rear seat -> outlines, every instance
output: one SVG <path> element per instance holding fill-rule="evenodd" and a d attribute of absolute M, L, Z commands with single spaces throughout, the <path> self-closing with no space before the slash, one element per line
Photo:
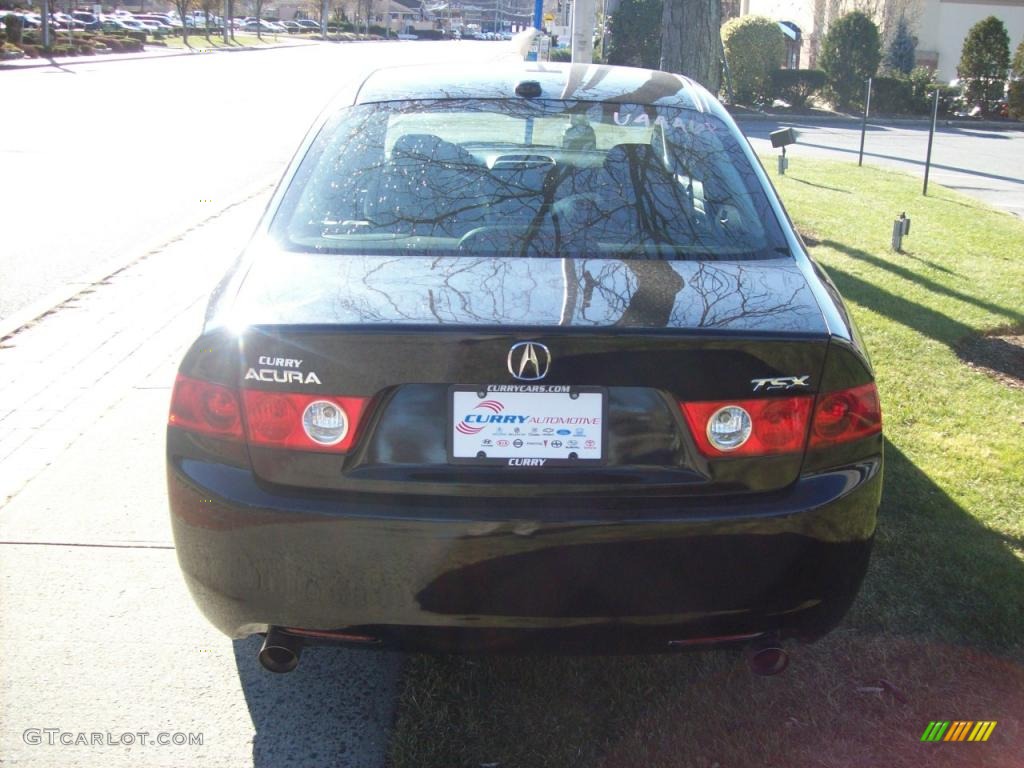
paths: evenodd
<path fill-rule="evenodd" d="M 467 151 L 458 145 L 431 134 L 405 134 L 396 141 L 388 159 L 368 186 L 365 205 L 365 216 L 372 226 L 403 234 L 444 237 L 460 237 L 468 231 L 485 223 L 486 201 L 481 194 L 486 168 Z"/>

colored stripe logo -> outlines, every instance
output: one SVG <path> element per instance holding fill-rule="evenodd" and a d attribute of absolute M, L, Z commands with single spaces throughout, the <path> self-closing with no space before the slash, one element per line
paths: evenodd
<path fill-rule="evenodd" d="M 921 742 L 961 742 L 965 741 L 978 742 L 983 742 L 988 740 L 998 721 L 931 721 L 920 738 Z"/>

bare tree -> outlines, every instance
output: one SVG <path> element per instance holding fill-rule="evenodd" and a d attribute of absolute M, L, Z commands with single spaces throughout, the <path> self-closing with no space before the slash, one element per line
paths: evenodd
<path fill-rule="evenodd" d="M 661 38 L 662 40 L 660 69 L 685 75 L 699 82 L 716 95 L 721 85 L 721 4 L 720 0 L 665 0 L 663 8 Z"/>
<path fill-rule="evenodd" d="M 193 6 L 193 0 L 173 0 L 175 9 L 180 19 L 182 26 L 183 41 L 186 46 L 188 42 L 188 28 L 189 19 L 187 18 Z"/>

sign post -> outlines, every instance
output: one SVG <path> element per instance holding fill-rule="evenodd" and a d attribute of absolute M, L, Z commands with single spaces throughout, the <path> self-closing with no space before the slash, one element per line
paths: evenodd
<path fill-rule="evenodd" d="M 937 115 L 939 100 L 939 91 L 937 88 L 934 93 L 933 112 L 927 148 L 926 163 L 923 187 L 923 195 L 927 196 L 928 185 L 933 141 L 937 120 Z"/>
<path fill-rule="evenodd" d="M 872 78 L 869 77 L 866 84 L 866 89 L 864 113 L 862 123 L 862 128 L 860 142 L 860 147 L 858 159 L 858 166 L 862 166 L 863 155 L 867 120 L 869 115 L 872 86 Z"/>

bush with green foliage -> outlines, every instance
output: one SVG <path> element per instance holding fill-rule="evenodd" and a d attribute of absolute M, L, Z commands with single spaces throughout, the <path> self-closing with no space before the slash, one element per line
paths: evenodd
<path fill-rule="evenodd" d="M 723 25 L 721 34 L 731 83 L 736 101 L 742 103 L 759 103 L 770 97 L 772 73 L 780 68 L 785 54 L 784 36 L 777 22 L 765 16 L 749 15 L 729 20 Z"/>
<path fill-rule="evenodd" d="M 1019 119 L 1024 119 L 1024 40 L 1022 40 L 1016 50 L 1012 64 L 1012 80 L 1009 87 L 1008 102 L 1010 116 Z"/>
<path fill-rule="evenodd" d="M 826 83 L 826 75 L 824 71 L 819 69 L 779 69 L 772 72 L 771 81 L 771 95 L 775 98 L 782 99 L 794 107 L 804 108 L 811 97 L 823 89 Z"/>
<path fill-rule="evenodd" d="M 611 64 L 637 66 L 656 69 L 659 65 L 661 50 L 661 36 L 660 31 L 663 7 L 663 0 L 622 0 L 609 21 L 607 37 L 606 54 L 607 61 Z"/>
<path fill-rule="evenodd" d="M 566 48 L 555 48 L 550 50 L 549 57 L 550 61 L 555 62 L 571 62 L 572 58 L 572 53 L 570 48 Z"/>
<path fill-rule="evenodd" d="M 969 105 L 980 104 L 984 112 L 988 111 L 988 101 L 1001 99 L 1010 64 L 1009 37 L 1002 21 L 994 16 L 990 16 L 973 25 L 964 41 L 960 62 L 957 70 L 958 76 L 964 81 L 965 95 Z"/>
<path fill-rule="evenodd" d="M 908 76 L 915 67 L 915 42 L 905 17 L 901 15 L 898 21 L 896 30 L 889 45 L 885 59 L 885 67 L 892 72 L 898 72 Z"/>
<path fill-rule="evenodd" d="M 889 76 L 876 76 L 872 81 L 871 113 L 878 115 L 896 115 L 908 113 L 913 108 L 912 89 L 912 84 L 909 79 Z"/>
<path fill-rule="evenodd" d="M 820 64 L 827 74 L 829 89 L 837 107 L 845 109 L 862 101 L 866 80 L 875 75 L 881 60 L 881 42 L 877 26 L 865 13 L 855 11 L 841 17 L 831 25 L 822 43 Z"/>
<path fill-rule="evenodd" d="M 6 30 L 6 41 L 13 44 L 18 44 L 22 42 L 23 22 L 22 17 L 14 14 L 7 14 L 4 18 L 4 22 Z"/>

